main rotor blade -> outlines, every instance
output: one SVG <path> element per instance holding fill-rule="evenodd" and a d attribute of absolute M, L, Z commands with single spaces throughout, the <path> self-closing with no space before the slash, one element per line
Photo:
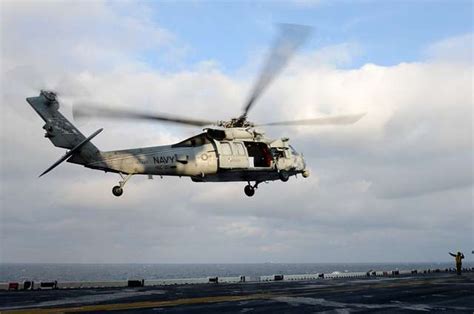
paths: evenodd
<path fill-rule="evenodd" d="M 242 115 L 240 117 L 241 120 L 245 120 L 250 109 L 251 109 L 255 102 L 272 81 L 281 71 L 285 66 L 298 48 L 302 45 L 309 36 L 312 27 L 302 25 L 290 24 L 280 24 L 280 32 L 268 56 L 265 64 L 244 108 Z"/>
<path fill-rule="evenodd" d="M 200 120 L 181 117 L 179 116 L 164 114 L 158 114 L 140 112 L 124 109 L 116 109 L 100 107 L 80 105 L 80 106 L 73 106 L 73 113 L 74 119 L 89 118 L 125 119 L 126 119 L 156 121 L 186 125 L 191 126 L 196 126 L 201 127 L 216 124 L 215 121 Z"/>
<path fill-rule="evenodd" d="M 312 125 L 316 126 L 325 125 L 348 125 L 353 124 L 361 119 L 365 114 L 364 112 L 363 114 L 347 115 L 342 115 L 338 116 L 328 117 L 309 119 L 288 121 L 274 122 L 255 125 L 258 126 L 274 126 L 297 125 Z"/>

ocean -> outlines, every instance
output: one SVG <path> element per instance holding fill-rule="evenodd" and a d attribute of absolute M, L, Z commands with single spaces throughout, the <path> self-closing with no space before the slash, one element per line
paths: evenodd
<path fill-rule="evenodd" d="M 398 269 L 402 270 L 421 269 L 442 269 L 454 267 L 454 262 L 450 263 L 444 262 L 440 263 L 281 263 L 215 264 L 78 264 L 28 263 L 6 263 L 0 264 L 0 282 L 31 280 L 38 281 L 106 281 L 136 279 L 164 279 L 197 278 L 216 276 L 220 277 L 245 275 L 250 277 L 278 274 L 283 274 L 287 275 L 341 272 L 366 271 L 373 270 L 388 271 Z M 474 267 L 473 263 L 466 262 L 464 267 Z"/>

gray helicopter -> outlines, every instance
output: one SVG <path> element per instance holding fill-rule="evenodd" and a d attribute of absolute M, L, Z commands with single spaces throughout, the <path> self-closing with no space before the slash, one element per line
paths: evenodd
<path fill-rule="evenodd" d="M 113 151 L 101 151 L 90 141 L 102 131 L 101 129 L 86 137 L 69 121 L 59 112 L 59 104 L 56 92 L 42 90 L 39 96 L 27 98 L 27 101 L 46 123 L 43 128 L 46 132 L 45 136 L 57 147 L 68 149 L 67 153 L 42 173 L 40 177 L 47 173 L 65 161 L 81 165 L 93 169 L 116 173 L 122 177 L 119 183 L 111 191 L 117 197 L 122 195 L 125 184 L 134 175 L 190 177 L 193 182 L 227 182 L 238 181 L 247 182 L 244 191 L 247 196 L 253 196 L 260 183 L 278 180 L 285 182 L 292 176 L 299 174 L 306 178 L 310 175 L 302 154 L 298 153 L 289 143 L 289 138 L 271 139 L 255 127 L 286 125 L 340 125 L 356 123 L 364 114 L 349 115 L 301 120 L 276 122 L 257 125 L 247 120 L 248 113 L 262 92 L 283 68 L 289 59 L 309 34 L 309 28 L 297 25 L 282 25 L 280 34 L 261 74 L 240 116 L 229 120 L 216 122 L 204 120 L 192 119 L 163 114 L 154 114 L 92 106 L 75 106 L 73 112 L 75 118 L 96 117 L 119 119 L 136 119 L 178 124 L 197 127 L 205 127 L 201 133 L 175 144 Z"/>

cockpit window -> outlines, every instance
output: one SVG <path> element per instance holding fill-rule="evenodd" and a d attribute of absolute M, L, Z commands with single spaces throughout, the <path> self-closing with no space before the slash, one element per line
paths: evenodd
<path fill-rule="evenodd" d="M 289 147 L 291 151 L 292 154 L 294 155 L 298 155 L 297 151 L 293 148 L 295 147 L 292 147 L 290 144 Z"/>
<path fill-rule="evenodd" d="M 201 133 L 201 134 L 194 136 L 176 144 L 172 145 L 173 149 L 175 147 L 192 147 L 201 146 L 206 144 L 210 144 L 211 142 L 208 137 L 206 133 Z"/>

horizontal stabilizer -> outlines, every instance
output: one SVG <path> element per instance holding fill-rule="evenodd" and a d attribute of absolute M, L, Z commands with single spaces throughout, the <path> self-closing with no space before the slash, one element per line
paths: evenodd
<path fill-rule="evenodd" d="M 78 144 L 69 151 L 57 161 L 42 173 L 39 177 L 43 176 L 44 175 L 52 170 L 71 156 L 80 149 L 80 148 L 91 140 L 103 130 L 103 128 L 101 128 L 85 139 Z"/>

